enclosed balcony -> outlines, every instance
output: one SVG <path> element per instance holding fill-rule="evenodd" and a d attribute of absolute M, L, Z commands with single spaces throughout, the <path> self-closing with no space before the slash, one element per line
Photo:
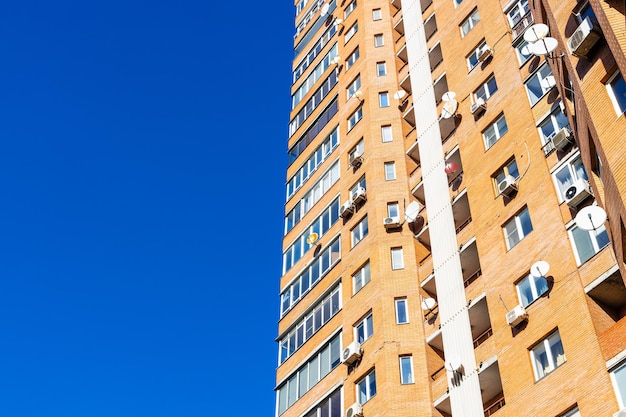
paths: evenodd
<path fill-rule="evenodd" d="M 523 33 L 525 29 L 534 23 L 534 20 L 531 11 L 522 16 L 512 24 L 512 36 L 514 40 Z"/>

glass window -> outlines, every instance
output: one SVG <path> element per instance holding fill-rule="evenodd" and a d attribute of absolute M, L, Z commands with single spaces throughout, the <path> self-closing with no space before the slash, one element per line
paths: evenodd
<path fill-rule="evenodd" d="M 559 332 L 557 331 L 542 341 L 530 351 L 531 359 L 535 375 L 535 380 L 539 380 L 554 370 L 565 362 L 565 356 Z"/>
<path fill-rule="evenodd" d="M 507 17 L 509 22 L 512 29 L 526 14 L 530 12 L 530 8 L 527 0 L 519 0 L 507 13 Z"/>
<path fill-rule="evenodd" d="M 354 23 L 348 30 L 345 35 L 345 43 L 346 43 L 357 33 L 358 29 L 358 21 Z"/>
<path fill-rule="evenodd" d="M 386 162 L 384 163 L 385 175 L 385 180 L 389 181 L 391 180 L 395 180 L 396 178 L 395 162 Z"/>
<path fill-rule="evenodd" d="M 348 131 L 349 131 L 361 120 L 362 116 L 362 106 L 358 106 L 360 107 L 349 117 L 348 122 Z"/>
<path fill-rule="evenodd" d="M 567 117 L 563 112 L 560 105 L 556 105 L 551 113 L 543 120 L 539 123 L 538 127 L 544 147 L 544 151 L 547 153 L 553 150 L 554 146 L 552 143 L 552 139 L 563 127 L 569 127 L 569 123 Z"/>
<path fill-rule="evenodd" d="M 555 86 L 554 78 L 547 62 L 544 62 L 534 74 L 525 81 L 525 86 L 530 102 L 531 106 L 535 104 L 549 91 Z"/>
<path fill-rule="evenodd" d="M 346 71 L 357 61 L 360 56 L 359 50 L 358 46 L 349 56 L 347 60 L 346 61 Z"/>
<path fill-rule="evenodd" d="M 383 34 L 376 34 L 374 37 L 374 41 L 375 47 L 380 47 L 384 46 L 384 38 Z"/>
<path fill-rule="evenodd" d="M 347 92 L 347 99 L 349 99 L 354 96 L 355 93 L 359 90 L 361 86 L 361 81 L 360 76 L 359 74 L 349 86 L 348 85 Z"/>
<path fill-rule="evenodd" d="M 408 313 L 407 302 L 407 298 L 399 298 L 395 300 L 396 322 L 398 324 L 405 324 L 409 322 Z"/>
<path fill-rule="evenodd" d="M 477 9 L 474 9 L 470 15 L 461 23 L 460 28 L 461 33 L 461 37 L 465 37 L 474 26 L 480 21 L 480 17 Z"/>
<path fill-rule="evenodd" d="M 373 333 L 373 322 L 372 313 L 370 312 L 366 317 L 361 320 L 354 326 L 355 340 L 360 343 L 364 343 L 368 339 L 370 338 Z"/>
<path fill-rule="evenodd" d="M 545 277 L 535 277 L 531 274 L 529 274 L 516 284 L 517 291 L 520 302 L 523 307 L 527 306 L 544 294 L 549 289 Z"/>
<path fill-rule="evenodd" d="M 373 397 L 376 393 L 376 379 L 375 370 L 373 370 L 359 381 L 356 383 L 356 387 L 357 397 L 359 404 L 363 405 Z"/>
<path fill-rule="evenodd" d="M 576 259 L 577 265 L 581 265 L 591 258 L 610 243 L 609 238 L 605 227 L 602 223 L 596 230 L 590 230 L 588 231 L 575 226 L 568 230 Z"/>
<path fill-rule="evenodd" d="M 369 261 L 353 275 L 353 294 L 355 294 L 369 282 L 371 278 L 370 273 L 370 265 Z"/>
<path fill-rule="evenodd" d="M 455 7 L 461 4 L 462 2 L 462 0 L 453 0 L 454 4 Z"/>
<path fill-rule="evenodd" d="M 559 194 L 559 202 L 565 201 L 565 194 L 568 188 L 570 188 L 574 183 L 578 179 L 588 180 L 588 176 L 582 162 L 580 155 L 578 155 L 566 163 L 559 169 L 553 173 L 553 178 Z"/>
<path fill-rule="evenodd" d="M 393 140 L 392 129 L 391 125 L 386 125 L 381 127 L 381 132 L 382 142 L 390 142 Z"/>
<path fill-rule="evenodd" d="M 373 9 L 373 20 L 375 21 L 382 20 L 382 10 L 379 8 L 375 9 Z"/>
<path fill-rule="evenodd" d="M 355 8 L 356 8 L 357 4 L 356 0 L 355 0 L 346 6 L 346 7 L 344 11 L 344 19 L 346 19 L 352 12 Z"/>
<path fill-rule="evenodd" d="M 474 100 L 475 102 L 482 99 L 485 102 L 497 91 L 498 87 L 494 76 L 492 74 L 478 89 L 473 92 Z"/>
<path fill-rule="evenodd" d="M 529 58 L 534 55 L 530 52 L 529 46 L 528 48 L 529 43 L 522 37 L 514 46 L 516 53 L 520 66 L 527 62 Z"/>
<path fill-rule="evenodd" d="M 387 206 L 387 216 L 390 217 L 399 217 L 400 214 L 399 209 L 399 204 L 396 202 L 392 203 L 388 203 Z"/>
<path fill-rule="evenodd" d="M 506 177 L 511 176 L 518 180 L 520 174 L 515 159 L 513 159 L 496 172 L 496 173 L 493 177 L 496 193 L 500 195 L 500 190 L 499 185 L 504 181 Z"/>
<path fill-rule="evenodd" d="M 414 382 L 412 356 L 402 356 L 398 359 L 400 359 L 400 374 L 401 384 L 413 384 Z"/>
<path fill-rule="evenodd" d="M 377 62 L 376 66 L 377 72 L 377 76 L 385 76 L 387 73 L 386 67 L 386 63 L 384 62 Z"/>
<path fill-rule="evenodd" d="M 356 226 L 351 232 L 352 242 L 352 247 L 359 243 L 362 239 L 366 237 L 368 233 L 368 218 L 364 217 Z"/>
<path fill-rule="evenodd" d="M 611 372 L 611 378 L 613 383 L 620 408 L 626 408 L 626 362 L 624 362 Z"/>
<path fill-rule="evenodd" d="M 477 66 L 479 62 L 479 58 L 481 51 L 484 46 L 486 46 L 486 42 L 483 40 L 472 52 L 471 54 L 466 57 L 467 67 L 468 65 L 468 70 L 470 71 L 475 67 Z"/>
<path fill-rule="evenodd" d="M 402 248 L 392 248 L 391 250 L 392 270 L 396 270 L 403 269 L 404 267 L 403 252 Z"/>
<path fill-rule="evenodd" d="M 610 81 L 606 84 L 608 93 L 613 103 L 616 113 L 620 115 L 626 112 L 626 83 L 622 75 L 617 71 L 612 77 Z"/>
<path fill-rule="evenodd" d="M 568 411 L 564 414 L 558 417 L 581 417 L 578 407 L 577 406 L 572 409 Z"/>
<path fill-rule="evenodd" d="M 385 107 L 389 107 L 389 96 L 388 92 L 383 92 L 379 93 L 379 107 L 383 108 Z"/>
<path fill-rule="evenodd" d="M 532 231 L 532 226 L 528 208 L 526 207 L 506 223 L 503 227 L 506 242 L 507 250 L 511 249 L 515 246 L 526 236 Z"/>
<path fill-rule="evenodd" d="M 502 113 L 495 122 L 488 126 L 488 127 L 483 133 L 483 137 L 485 145 L 486 150 L 495 144 L 504 134 L 508 132 L 508 127 L 504 116 Z"/>

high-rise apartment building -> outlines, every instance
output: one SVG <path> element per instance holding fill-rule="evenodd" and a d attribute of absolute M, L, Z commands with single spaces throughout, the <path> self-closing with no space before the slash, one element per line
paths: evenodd
<path fill-rule="evenodd" d="M 475 417 L 490 416 L 529 417 L 626 417 L 626 87 L 626 18 L 623 0 L 301 0 L 296 3 L 291 115 L 288 132 L 288 158 L 276 378 L 276 417 Z"/>

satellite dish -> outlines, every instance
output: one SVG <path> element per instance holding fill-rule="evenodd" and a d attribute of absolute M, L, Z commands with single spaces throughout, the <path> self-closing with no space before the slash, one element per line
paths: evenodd
<path fill-rule="evenodd" d="M 317 242 L 318 238 L 319 240 L 319 236 L 317 233 L 313 232 L 308 236 L 306 240 L 307 244 L 312 245 Z"/>
<path fill-rule="evenodd" d="M 524 46 L 523 46 L 520 51 L 524 56 L 528 56 L 532 54 L 532 52 L 531 48 L 532 44 L 528 44 Z"/>
<path fill-rule="evenodd" d="M 396 92 L 393 97 L 398 100 L 402 99 L 407 93 L 403 90 L 400 90 Z"/>
<path fill-rule="evenodd" d="M 554 38 L 550 37 L 545 38 L 540 40 L 532 44 L 530 47 L 531 52 L 535 55 L 548 55 L 556 49 L 558 45 L 558 41 Z"/>
<path fill-rule="evenodd" d="M 556 81 L 554 75 L 550 75 L 540 80 L 540 83 L 543 89 L 549 90 L 550 89 L 556 85 Z"/>
<path fill-rule="evenodd" d="M 334 57 L 331 60 L 331 64 L 335 65 L 339 63 L 340 59 L 340 58 L 338 55 Z"/>
<path fill-rule="evenodd" d="M 450 101 L 454 101 L 455 97 L 456 97 L 456 93 L 452 91 L 448 91 L 442 95 L 442 101 L 446 101 L 446 102 Z"/>
<path fill-rule="evenodd" d="M 545 277 L 548 272 L 550 268 L 550 265 L 545 261 L 538 261 L 531 266 L 530 270 L 530 274 L 534 277 L 536 278 Z"/>
<path fill-rule="evenodd" d="M 595 230 L 601 226 L 607 220 L 607 215 L 604 209 L 596 205 L 592 205 L 583 208 L 578 212 L 575 218 L 576 225 L 580 228 L 588 231 Z"/>
<path fill-rule="evenodd" d="M 549 34 L 549 30 L 548 26 L 544 24 L 539 23 L 529 26 L 525 32 L 523 37 L 528 43 L 533 43 L 545 38 Z"/>
<path fill-rule="evenodd" d="M 339 19 L 335 19 L 334 24 L 336 26 L 340 25 L 341 23 L 342 25 L 343 20 L 338 18 Z"/>
<path fill-rule="evenodd" d="M 355 92 L 354 95 L 356 97 L 359 99 L 361 98 L 362 94 L 363 94 L 361 90 L 359 90 Z"/>
<path fill-rule="evenodd" d="M 330 7 L 329 3 L 323 3 L 325 4 L 321 7 L 320 16 L 322 17 L 326 16 L 328 12 Z"/>
<path fill-rule="evenodd" d="M 447 119 L 451 117 L 455 114 L 458 107 L 458 102 L 455 100 L 451 100 L 449 101 L 444 101 L 444 106 L 443 104 L 442 110 L 441 117 L 445 119 Z"/>
<path fill-rule="evenodd" d="M 414 201 L 409 204 L 405 210 L 405 219 L 408 223 L 412 223 L 413 222 L 417 219 L 419 211 L 421 210 L 421 206 L 419 202 L 415 201 Z"/>
<path fill-rule="evenodd" d="M 437 303 L 435 299 L 431 298 L 427 298 L 423 300 L 421 305 L 423 310 L 426 311 L 430 311 L 436 307 Z"/>
<path fill-rule="evenodd" d="M 447 355 L 449 359 L 445 362 L 446 369 L 452 372 L 457 372 L 461 370 L 462 364 L 460 356 L 456 354 L 450 354 L 448 355 Z"/>

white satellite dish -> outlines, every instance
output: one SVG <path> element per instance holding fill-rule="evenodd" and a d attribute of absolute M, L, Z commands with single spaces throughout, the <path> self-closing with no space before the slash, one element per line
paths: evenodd
<path fill-rule="evenodd" d="M 421 210 L 421 206 L 419 202 L 415 201 L 414 201 L 409 204 L 405 210 L 405 220 L 409 223 L 410 223 L 416 220 L 418 216 L 419 211 Z"/>
<path fill-rule="evenodd" d="M 579 211 L 575 218 L 576 225 L 580 228 L 587 231 L 594 230 L 598 228 L 603 225 L 607 218 L 607 215 L 604 209 L 596 205 L 592 205 L 583 208 Z"/>
<path fill-rule="evenodd" d="M 338 18 L 339 19 L 334 19 L 336 20 L 332 23 L 336 26 L 340 25 L 341 23 L 342 25 L 343 20 Z"/>
<path fill-rule="evenodd" d="M 421 305 L 423 310 L 428 312 L 432 310 L 436 307 L 437 303 L 435 299 L 431 298 L 427 298 L 423 300 Z"/>
<path fill-rule="evenodd" d="M 531 48 L 532 44 L 528 44 L 524 46 L 523 46 L 520 51 L 524 56 L 528 56 L 532 54 L 532 52 Z"/>
<path fill-rule="evenodd" d="M 323 3 L 325 4 L 321 7 L 320 16 L 322 17 L 326 16 L 328 12 L 330 7 L 329 3 Z"/>
<path fill-rule="evenodd" d="M 535 55 L 548 55 L 552 53 L 556 49 L 558 45 L 558 41 L 554 38 L 550 37 L 545 38 L 540 40 L 532 44 L 530 47 L 531 52 Z"/>
<path fill-rule="evenodd" d="M 546 90 L 550 89 L 556 85 L 556 81 L 554 75 L 550 75 L 546 77 L 541 79 L 540 82 L 541 86 Z"/>
<path fill-rule="evenodd" d="M 451 117 L 455 114 L 458 107 L 458 102 L 455 100 L 451 100 L 449 101 L 445 101 L 443 106 L 442 108 L 442 112 L 441 117 L 445 119 L 447 119 Z"/>
<path fill-rule="evenodd" d="M 545 261 L 538 261 L 531 266 L 530 270 L 530 274 L 534 277 L 536 278 L 545 277 L 548 272 L 550 268 L 550 265 Z"/>
<path fill-rule="evenodd" d="M 540 23 L 529 26 L 524 33 L 523 37 L 527 42 L 532 43 L 536 42 L 539 40 L 543 39 L 548 35 L 549 31 L 548 25 L 543 24 Z"/>
<path fill-rule="evenodd" d="M 331 64 L 335 65 L 339 63 L 340 59 L 340 58 L 338 55 L 334 57 L 331 60 Z"/>
<path fill-rule="evenodd" d="M 393 97 L 398 100 L 402 99 L 407 94 L 406 91 L 402 90 L 400 90 L 396 92 Z"/>
<path fill-rule="evenodd" d="M 442 95 L 442 101 L 454 101 L 456 96 L 456 93 L 452 91 L 448 91 Z"/>
<path fill-rule="evenodd" d="M 461 370 L 462 364 L 460 356 L 456 354 L 447 354 L 448 358 L 445 363 L 446 369 L 452 372 L 457 372 Z"/>

